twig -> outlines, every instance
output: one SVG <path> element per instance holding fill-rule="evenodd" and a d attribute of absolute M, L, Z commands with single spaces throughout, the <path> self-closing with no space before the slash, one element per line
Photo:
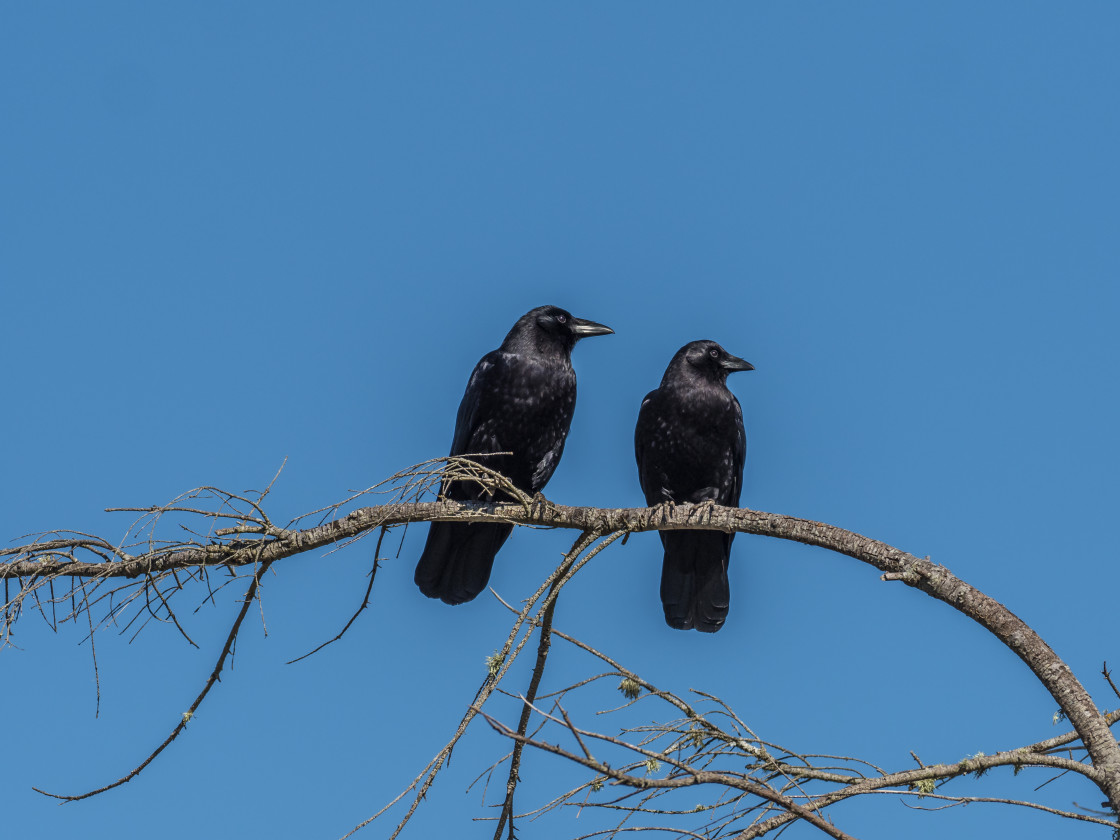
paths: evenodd
<path fill-rule="evenodd" d="M 406 813 L 390 836 L 390 840 L 397 837 L 411 818 L 453 750 L 480 708 L 496 689 L 530 636 L 527 631 L 515 648 L 514 643 L 531 611 L 547 590 L 550 594 L 529 626 L 533 626 L 559 590 L 551 588 L 557 580 L 568 580 L 583 564 L 574 561 L 599 535 L 593 532 L 580 534 L 560 564 L 527 601 L 517 618 L 498 657 L 499 665 L 496 672 L 487 675 L 476 694 L 474 701 L 464 715 L 451 739 L 414 779 L 409 785 L 381 809 L 354 827 L 340 839 L 345 840 L 375 820 L 413 790 L 417 791 Z"/>
<path fill-rule="evenodd" d="M 540 635 L 536 660 L 528 689 L 526 693 L 518 726 L 518 731 L 522 736 L 526 735 L 529 720 L 550 649 L 552 621 L 559 592 L 557 583 L 553 584 L 551 592 L 553 597 L 545 610 L 540 627 Z M 514 796 L 518 780 L 524 743 L 518 740 L 512 750 L 505 798 L 494 836 L 494 840 L 501 840 L 502 832 L 508 820 L 509 826 L 509 840 L 514 840 L 513 807 Z"/>
<path fill-rule="evenodd" d="M 1120 690 L 1113 681 L 1107 665 L 1107 661 L 1105 661 L 1102 666 L 1102 674 L 1117 697 L 1120 698 Z"/>
<path fill-rule="evenodd" d="M 373 565 L 369 573 L 369 582 L 362 603 L 346 624 L 335 637 L 321 644 L 309 652 L 286 663 L 290 665 L 312 656 L 327 646 L 341 639 L 361 613 L 368 607 L 376 573 L 379 567 L 380 548 L 385 535 L 388 531 L 388 527 L 382 527 L 374 553 Z"/>
<path fill-rule="evenodd" d="M 264 561 L 255 575 L 246 593 L 242 607 L 232 627 L 214 668 L 201 691 L 187 712 L 183 713 L 181 720 L 168 737 L 140 764 L 125 776 L 112 783 L 91 791 L 77 795 L 63 795 L 51 793 L 35 787 L 31 788 L 41 794 L 67 802 L 78 801 L 100 794 L 129 782 L 143 771 L 183 730 L 213 686 L 218 681 L 226 659 L 230 653 L 242 622 L 255 598 L 261 577 L 273 561 Z"/>

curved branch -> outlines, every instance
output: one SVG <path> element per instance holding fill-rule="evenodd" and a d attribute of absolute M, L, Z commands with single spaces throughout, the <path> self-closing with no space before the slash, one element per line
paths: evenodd
<path fill-rule="evenodd" d="M 270 529 L 256 538 L 234 539 L 152 552 L 113 562 L 86 563 L 72 558 L 82 540 L 55 539 L 48 543 L 0 550 L 0 556 L 15 556 L 13 560 L 0 565 L 0 578 L 131 577 L 196 566 L 238 566 L 258 562 L 270 562 L 354 538 L 374 528 L 424 521 L 493 521 L 571 529 L 595 533 L 690 529 L 746 533 L 780 538 L 829 549 L 873 566 L 888 580 L 899 580 L 949 605 L 985 627 L 1021 658 L 1049 691 L 1079 735 L 1093 761 L 1092 775 L 1115 809 L 1120 810 L 1120 748 L 1088 692 L 1056 653 L 1025 623 L 1004 606 L 955 576 L 946 568 L 883 543 L 828 524 L 777 514 L 705 504 L 652 508 L 602 508 L 561 506 L 539 499 L 532 503 L 459 503 L 452 501 L 398 503 L 362 508 L 340 518 L 303 530 Z"/>
<path fill-rule="evenodd" d="M 491 721 L 491 725 L 502 735 L 574 762 L 596 774 L 597 778 L 537 809 L 539 813 L 567 803 L 582 790 L 594 791 L 607 778 L 636 791 L 671 790 L 690 785 L 686 780 L 702 773 L 706 782 L 756 795 L 759 784 L 777 796 L 797 802 L 816 814 L 845 799 L 878 793 L 940 798 L 955 804 L 965 801 L 987 801 L 1030 806 L 1060 816 L 1072 816 L 1116 828 L 1116 821 L 1077 815 L 1033 803 L 980 797 L 934 795 L 932 784 L 967 775 L 980 776 L 992 768 L 1047 767 L 1086 776 L 1095 781 L 1091 765 L 1049 753 L 1077 739 L 1076 733 L 1067 733 L 1029 745 L 988 755 L 978 754 L 957 762 L 924 765 L 909 771 L 891 772 L 877 768 L 874 776 L 811 764 L 811 758 L 832 758 L 849 765 L 859 760 L 840 756 L 802 756 L 758 739 L 730 708 L 716 697 L 693 690 L 716 705 L 716 713 L 728 716 L 737 725 L 731 733 L 723 730 L 701 711 L 672 692 L 662 691 L 602 652 L 555 628 L 551 632 L 611 666 L 614 670 L 555 692 L 558 715 L 533 707 L 542 720 L 569 732 L 579 746 L 579 751 L 537 737 L 527 738 L 525 727 L 513 728 Z M 644 735 L 639 741 L 575 728 L 559 703 L 559 697 L 599 678 L 624 677 L 620 692 L 627 682 L 633 687 L 631 704 L 649 696 L 667 703 L 685 716 L 679 720 L 665 721 L 622 731 Z M 586 747 L 587 739 L 602 741 L 636 754 L 639 759 L 628 767 L 611 766 L 597 760 Z M 803 817 L 800 813 L 782 808 L 783 812 L 735 833 L 736 840 L 761 837 Z M 656 781 L 629 771 L 652 759 L 675 768 L 668 778 Z M 649 809 L 643 805 L 626 807 L 584 802 L 580 806 L 617 807 L 629 812 L 682 814 L 686 811 Z M 809 793 L 801 784 L 809 779 L 840 786 L 825 793 Z M 713 758 L 721 755 L 731 760 L 726 770 L 713 772 Z M 1105 716 L 1110 725 L 1120 719 L 1120 711 Z M 670 739 L 655 749 L 654 734 Z M 687 759 L 681 747 L 687 745 L 693 756 Z M 772 784 L 777 778 L 786 780 L 779 788 Z M 604 774 L 603 767 L 611 767 L 615 774 Z M 710 747 L 709 742 L 721 742 L 724 746 Z M 638 698 L 638 688 L 648 692 Z M 790 757 L 805 763 L 790 763 Z"/>

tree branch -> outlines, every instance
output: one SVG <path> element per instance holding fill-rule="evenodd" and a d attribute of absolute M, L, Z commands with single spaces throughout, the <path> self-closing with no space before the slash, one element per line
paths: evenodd
<path fill-rule="evenodd" d="M 692 529 L 755 534 L 813 545 L 852 557 L 877 569 L 884 579 L 901 581 L 945 603 L 982 625 L 1022 659 L 1056 700 L 1089 754 L 1091 765 L 1071 762 L 1102 789 L 1114 810 L 1120 812 L 1120 748 L 1088 692 L 1054 651 L 1027 625 L 1004 606 L 955 576 L 947 568 L 885 544 L 831 525 L 790 516 L 707 504 L 613 509 L 557 505 L 542 499 L 528 500 L 504 479 L 466 459 L 454 458 L 440 471 L 427 462 L 393 478 L 408 481 L 391 504 L 366 507 L 306 529 L 276 527 L 268 520 L 258 502 L 211 488 L 203 488 L 223 502 L 218 513 L 177 504 L 143 510 L 154 521 L 168 511 L 211 517 L 214 522 L 230 521 L 230 527 L 211 529 L 208 541 L 158 542 L 153 537 L 140 545 L 144 551 L 130 555 L 123 547 L 92 535 L 52 532 L 49 539 L 0 551 L 0 578 L 20 580 L 20 590 L 4 607 L 5 634 L 26 599 L 60 578 L 72 578 L 76 586 L 99 585 L 111 578 L 141 578 L 144 589 L 179 569 L 267 565 L 301 553 L 351 541 L 373 529 L 424 521 L 502 522 L 579 530 L 585 535 L 620 534 L 644 531 Z M 475 479 L 497 498 L 515 497 L 516 502 L 416 502 L 444 476 Z M 83 552 L 91 554 L 98 560 L 79 559 Z M 341 504 L 323 510 L 334 514 Z M 184 496 L 195 499 L 202 490 Z"/>

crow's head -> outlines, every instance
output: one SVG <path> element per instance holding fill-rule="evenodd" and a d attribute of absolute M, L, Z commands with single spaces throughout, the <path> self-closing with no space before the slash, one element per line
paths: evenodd
<path fill-rule="evenodd" d="M 586 337 L 610 334 L 614 332 L 611 328 L 596 322 L 575 317 L 565 310 L 552 305 L 535 308 L 521 317 L 514 326 L 503 345 L 506 348 L 531 346 L 539 351 L 554 348 L 562 348 L 569 352 L 578 340 Z"/>
<path fill-rule="evenodd" d="M 754 370 L 754 366 L 743 359 L 729 353 L 715 341 L 708 340 L 692 341 L 679 350 L 670 365 L 667 374 L 673 370 L 690 377 L 698 377 L 724 384 L 729 372 Z"/>

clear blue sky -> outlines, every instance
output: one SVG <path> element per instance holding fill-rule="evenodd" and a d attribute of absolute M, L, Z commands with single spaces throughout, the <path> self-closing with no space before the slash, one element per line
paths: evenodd
<path fill-rule="evenodd" d="M 259 489 L 288 458 L 272 500 L 277 520 L 320 507 L 446 449 L 469 370 L 527 308 L 553 302 L 617 330 L 576 348 L 580 397 L 566 454 L 546 494 L 563 504 L 639 505 L 631 439 L 638 406 L 680 344 L 711 337 L 758 367 L 732 379 L 748 428 L 744 505 L 831 522 L 940 561 L 1033 624 L 1107 707 L 1117 706 L 1097 673 L 1105 658 L 1120 664 L 1116 627 L 1117 396 L 1120 149 L 1116 4 L 948 3 L 489 4 L 392 3 L 12 4 L 0 9 L 0 301 L 4 308 L 2 538 L 62 527 L 122 537 L 129 520 L 103 507 L 161 503 L 198 484 Z M 490 596 L 456 609 L 423 598 L 411 582 L 422 526 L 378 575 L 372 604 L 343 641 L 297 666 L 283 663 L 335 634 L 360 600 L 373 545 L 278 563 L 263 592 L 268 637 L 252 613 L 230 670 L 182 737 L 136 781 L 95 800 L 59 808 L 29 788 L 81 792 L 121 776 L 165 737 L 206 677 L 236 608 L 234 591 L 194 614 L 200 591 L 179 596 L 198 652 L 169 627 L 96 637 L 102 697 L 98 720 L 86 629 L 68 625 L 55 636 L 30 614 L 1 658 L 5 826 L 10 837 L 336 838 L 380 807 L 411 779 L 452 732 L 509 620 Z M 892 769 L 1004 749 L 1052 736 L 1055 705 L 1016 658 L 961 615 L 845 557 L 753 536 L 734 543 L 731 618 L 715 637 L 667 629 L 658 603 L 659 544 L 644 534 L 601 555 L 564 594 L 555 621 L 662 686 L 720 694 L 764 737 L 800 750 L 857 754 Z M 982 805 L 930 815 L 885 798 L 835 810 L 840 825 L 860 838 L 965 836 L 1105 837 L 1105 830 Z M 490 836 L 478 793 L 463 790 L 507 745 L 479 724 L 468 735 L 406 836 Z M 569 541 L 569 533 L 519 531 L 499 557 L 492 583 L 511 602 L 529 595 Z M 526 761 L 524 805 L 540 801 L 561 765 L 539 754 Z M 1027 796 L 1048 773 L 993 773 L 981 791 Z M 524 837 L 569 838 L 592 826 L 572 814 L 524 826 Z M 1057 807 L 1097 804 L 1098 792 L 1064 779 L 1042 790 Z M 546 690 L 593 665 L 560 648 Z M 385 837 L 394 820 L 358 836 Z"/>

